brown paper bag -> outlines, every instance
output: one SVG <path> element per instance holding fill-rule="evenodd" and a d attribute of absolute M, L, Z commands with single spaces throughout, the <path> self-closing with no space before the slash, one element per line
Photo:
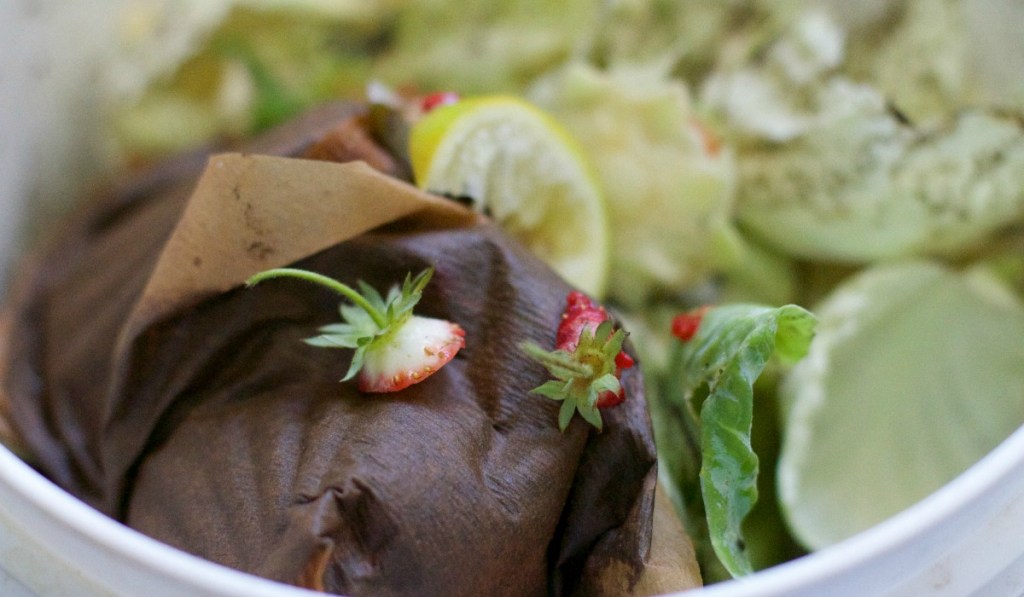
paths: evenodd
<path fill-rule="evenodd" d="M 332 505 L 343 503 L 341 488 L 311 491 L 309 505 L 289 507 L 278 524 L 290 529 L 264 548 L 258 525 L 244 546 L 223 545 L 209 524 L 229 512 L 181 516 L 177 508 L 226 498 L 220 484 L 225 470 L 240 466 L 230 450 L 253 437 L 230 426 L 246 420 L 259 421 L 271 446 L 296 423 L 267 416 L 255 399 L 239 402 L 237 393 L 221 404 L 193 380 L 212 378 L 214 388 L 227 380 L 203 369 L 211 355 L 223 353 L 220 335 L 197 340 L 194 332 L 208 330 L 187 323 L 242 311 L 255 317 L 269 302 L 296 301 L 293 290 L 274 288 L 259 296 L 239 288 L 246 278 L 261 270 L 298 263 L 328 264 L 339 249 L 375 252 L 382 244 L 427 259 L 445 259 L 450 268 L 477 268 L 523 321 L 556 321 L 560 306 L 555 299 L 538 300 L 528 292 L 531 283 L 551 288 L 542 296 L 564 296 L 567 287 L 550 273 L 532 273 L 521 281 L 482 271 L 498 258 L 510 272 L 534 271 L 529 258 L 473 213 L 357 163 L 341 164 L 261 155 L 223 154 L 212 157 L 193 190 L 166 192 L 166 198 L 140 206 L 123 227 L 109 213 L 77 228 L 58 248 L 60 267 L 57 276 L 37 274 L 28 300 L 44 298 L 53 310 L 43 332 L 61 340 L 83 325 L 91 331 L 87 348 L 50 341 L 49 373 L 81 388 L 83 403 L 61 406 L 47 393 L 36 414 L 14 394 L 13 415 L 30 448 L 54 444 L 70 450 L 70 457 L 43 458 L 42 467 L 96 506 L 169 543 L 230 565 L 286 581 L 372 589 L 377 569 L 365 562 L 340 565 L 330 558 L 347 557 L 345 532 Z M 700 584 L 688 540 L 666 502 L 653 499 L 656 473 L 639 375 L 634 369 L 623 382 L 639 396 L 608 416 L 609 431 L 592 435 L 584 425 L 551 434 L 555 412 L 526 390 L 537 385 L 538 368 L 516 361 L 506 382 L 517 402 L 552 411 L 525 426 L 529 450 L 541 450 L 541 465 L 573 479 L 559 526 L 564 527 L 554 593 L 575 590 L 613 594 L 678 590 Z M 379 408 L 384 422 L 409 408 L 424 409 L 439 386 L 463 387 L 475 374 L 456 363 L 448 380 L 420 384 L 405 398 L 373 402 L 346 394 L 309 405 L 348 414 Z M 487 289 L 441 279 L 437 291 L 453 313 L 483 313 L 477 294 L 487 297 Z M 515 559 L 515 544 L 474 543 L 467 538 L 442 544 L 455 551 L 489 545 L 496 571 Z M 357 507 L 355 516 L 380 532 L 410 536 L 403 520 L 371 522 L 381 512 L 372 500 Z M 408 567 L 409 578 L 419 578 L 418 555 L 380 548 L 373 559 Z M 413 437 L 377 438 L 402 468 L 419 424 L 410 427 Z M 630 508 L 611 507 L 612 519 L 594 518 L 591 499 L 616 493 Z M 302 348 L 296 341 L 270 360 L 295 357 L 299 366 L 317 366 L 328 357 L 318 353 L 295 353 Z M 94 271 L 97 258 L 138 253 L 125 261 L 149 266 Z M 461 568 L 429 577 L 448 585 L 488 567 L 485 557 L 476 568 Z M 242 508 L 264 508 L 266 499 L 228 487 Z M 544 577 L 544 553 L 531 553 L 517 578 L 530 583 L 532 561 Z M 17 373 L 39 363 L 23 362 L 28 340 L 20 339 L 11 354 Z M 354 472 L 360 491 L 388 492 L 372 483 L 373 468 Z M 282 489 L 257 470 L 238 487 Z M 154 356 L 177 345 L 190 346 L 170 368 Z M 526 537 L 545 528 L 543 508 L 520 531 Z M 13 322 L 14 333 L 42 333 L 19 315 Z M 632 445 L 652 464 L 638 467 L 621 446 Z M 135 222 L 165 230 L 141 242 Z M 578 470 L 563 460 L 585 447 L 588 456 Z M 498 364 L 475 356 L 489 368 L 520 357 L 503 347 Z M 469 336 L 479 338 L 498 322 L 485 319 Z M 358 568 L 371 581 L 335 576 Z M 130 308 L 129 316 L 119 321 L 111 314 L 119 304 Z M 60 304 L 70 293 L 91 304 Z M 338 387 L 305 380 L 307 390 Z M 308 466 L 305 461 L 284 465 L 295 473 Z M 444 478 L 452 471 L 437 469 L 426 477 Z M 460 446 L 443 446 L 457 462 Z M 637 430 L 645 440 L 622 443 Z M 244 363 L 228 355 L 225 369 Z M 534 340 L 549 342 L 541 325 Z M 380 272 L 352 266 L 369 278 Z M 495 429 L 507 415 L 493 412 Z M 134 483 L 128 502 L 118 497 Z M 240 414 L 222 418 L 237 403 Z M 619 516 L 621 528 L 604 527 Z M 200 547 L 181 534 L 192 532 Z"/>
<path fill-rule="evenodd" d="M 270 268 L 281 267 L 383 225 L 415 215 L 417 225 L 438 228 L 463 226 L 478 220 L 476 215 L 458 204 L 438 198 L 378 172 L 362 162 L 338 163 L 260 155 L 223 154 L 213 156 L 197 185 L 180 220 L 164 248 L 132 316 L 128 330 L 134 330 L 206 297 L 232 289 L 254 274 Z"/>

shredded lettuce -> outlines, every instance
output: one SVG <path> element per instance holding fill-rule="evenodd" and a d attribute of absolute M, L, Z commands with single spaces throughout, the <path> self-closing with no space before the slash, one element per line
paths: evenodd
<path fill-rule="evenodd" d="M 150 81 L 143 94 L 128 96 L 112 108 L 115 151 L 129 157 L 152 157 L 194 147 L 218 137 L 241 137 L 279 123 L 306 107 L 327 99 L 360 95 L 370 75 L 372 47 L 389 14 L 385 3 L 371 11 L 382 19 L 380 23 L 366 22 L 368 10 L 343 10 L 340 5 L 331 8 L 318 1 L 264 1 L 257 3 L 242 3 L 219 14 L 215 26 L 207 23 L 200 40 L 194 40 L 186 58 L 172 71 Z"/>
<path fill-rule="evenodd" d="M 735 70 L 715 73 L 703 88 L 702 101 L 723 120 L 738 146 L 737 216 L 744 230 L 778 250 L 800 258 L 858 263 L 917 255 L 956 255 L 984 243 L 993 233 L 1024 218 L 1024 133 L 1017 116 L 989 108 L 965 108 L 936 125 L 925 127 L 909 121 L 877 87 L 843 73 L 845 33 L 824 13 L 811 13 L 767 49 L 764 55 Z"/>
<path fill-rule="evenodd" d="M 605 190 L 612 227 L 612 269 L 609 287 L 612 298 L 635 308 L 659 290 L 686 288 L 703 280 L 712 272 L 735 263 L 744 248 L 731 223 L 733 200 L 732 186 L 734 166 L 729 151 L 721 147 L 714 134 L 697 120 L 685 83 L 667 76 L 660 65 L 633 65 L 602 69 L 578 61 L 550 73 L 532 86 L 528 96 L 559 119 L 579 142 Z"/>
<path fill-rule="evenodd" d="M 568 58 L 581 46 L 596 24 L 602 3 L 598 0 L 564 0 L 558 3 L 547 0 L 479 0 L 472 2 L 457 0 L 435 0 L 427 2 L 410 2 L 399 16 L 388 47 L 375 64 L 375 76 L 393 84 L 414 85 L 426 90 L 454 90 L 465 94 L 521 91 L 537 76 Z"/>

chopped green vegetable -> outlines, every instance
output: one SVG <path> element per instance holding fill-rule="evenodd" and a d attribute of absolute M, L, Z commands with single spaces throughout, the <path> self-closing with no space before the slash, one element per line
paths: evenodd
<path fill-rule="evenodd" d="M 254 132 L 260 131 L 284 121 L 300 112 L 306 105 L 294 91 L 287 88 L 280 79 L 257 55 L 242 39 L 224 40 L 219 49 L 226 58 L 234 59 L 243 64 L 250 78 L 253 94 L 251 105 L 250 129 Z"/>

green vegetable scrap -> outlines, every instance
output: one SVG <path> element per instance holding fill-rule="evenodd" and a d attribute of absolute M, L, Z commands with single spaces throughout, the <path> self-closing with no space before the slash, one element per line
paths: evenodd
<path fill-rule="evenodd" d="M 751 448 L 751 433 L 753 418 L 754 384 L 774 355 L 781 363 L 794 363 L 806 354 L 815 332 L 816 319 L 810 312 L 794 304 L 775 308 L 755 305 L 734 304 L 701 311 L 697 320 L 692 314 L 677 329 L 677 334 L 684 339 L 675 349 L 664 386 L 651 405 L 658 413 L 657 439 L 666 474 L 678 492 L 674 497 L 678 508 L 684 511 L 691 533 L 697 541 L 709 542 L 717 558 L 731 575 L 740 576 L 753 572 L 741 526 L 758 498 L 756 484 L 759 466 L 758 458 Z M 695 473 L 699 461 L 699 488 Z"/>
<path fill-rule="evenodd" d="M 112 145 L 127 156 L 147 158 L 198 146 L 217 138 L 245 136 L 278 123 L 315 103 L 338 97 L 350 97 L 361 94 L 369 76 L 370 54 L 379 34 L 377 21 L 387 21 L 392 13 L 384 3 L 367 3 L 368 11 L 348 11 L 317 1 L 268 5 L 251 3 L 221 8 L 220 20 L 207 25 L 175 69 L 154 77 L 142 91 L 118 100 L 119 104 L 111 107 L 114 116 Z M 163 15 L 163 19 L 187 19 L 196 15 Z M 153 51 L 149 46 L 138 53 Z"/>
<path fill-rule="evenodd" d="M 454 89 L 466 94 L 518 91 L 543 72 L 566 60 L 597 23 L 596 0 L 563 0 L 557 3 L 546 0 L 481 0 L 470 2 L 459 0 L 435 0 L 430 2 L 410 2 L 400 14 L 390 39 L 390 47 L 375 60 L 374 75 L 385 81 L 400 82 L 428 89 Z"/>
<path fill-rule="evenodd" d="M 413 278 L 408 273 L 401 287 L 394 285 L 384 297 L 376 289 L 362 281 L 358 283 L 359 290 L 324 275 L 301 269 L 280 268 L 263 271 L 251 277 L 245 282 L 249 288 L 272 278 L 292 278 L 312 283 L 333 291 L 350 301 L 339 306 L 342 322 L 321 326 L 319 335 L 304 340 L 307 344 L 318 347 L 350 349 L 354 350 L 349 369 L 341 381 L 347 381 L 358 375 L 358 388 L 365 393 L 382 393 L 395 392 L 425 380 L 451 361 L 465 345 L 465 332 L 457 324 L 444 320 L 413 315 L 413 309 L 422 297 L 423 291 L 433 274 L 433 268 L 428 268 Z"/>
<path fill-rule="evenodd" d="M 821 323 L 809 356 L 786 373 L 780 392 L 786 412 L 782 450 L 778 466 L 779 494 L 782 510 L 795 537 L 809 549 L 821 549 L 864 530 L 918 502 L 971 466 L 1019 427 L 1024 411 L 1024 303 L 1000 280 L 976 265 L 961 271 L 929 261 L 917 260 L 871 267 L 842 283 L 815 311 Z"/>
<path fill-rule="evenodd" d="M 684 82 L 668 77 L 662 64 L 603 70 L 581 63 L 572 63 L 538 80 L 528 93 L 532 100 L 551 112 L 580 143 L 608 198 L 608 209 L 612 226 L 611 297 L 634 309 L 656 294 L 698 283 L 723 267 L 734 267 L 744 248 L 730 221 L 733 208 L 732 182 L 735 173 L 730 153 L 723 150 L 715 133 L 698 120 Z"/>
<path fill-rule="evenodd" d="M 1017 114 L 1002 107 L 1012 105 L 1009 98 L 992 105 L 978 105 L 966 98 L 955 109 L 923 108 L 925 104 L 944 105 L 934 90 L 910 97 L 905 93 L 890 95 L 873 85 L 856 58 L 873 55 L 878 65 L 892 64 L 899 74 L 880 77 L 912 81 L 908 68 L 921 70 L 919 80 L 932 80 L 948 68 L 941 59 L 963 51 L 953 43 L 944 53 L 930 47 L 946 37 L 939 33 L 901 50 L 895 45 L 877 57 L 865 48 L 879 41 L 855 36 L 849 41 L 861 54 L 847 53 L 845 43 L 848 32 L 834 17 L 812 10 L 794 22 L 791 29 L 741 66 L 714 72 L 703 85 L 699 104 L 718 119 L 736 153 L 736 217 L 741 229 L 771 248 L 796 258 L 862 264 L 877 260 L 926 255 L 946 258 L 977 249 L 1009 224 L 1024 217 L 1023 191 L 1024 135 Z M 926 60 L 913 62 L 893 57 L 909 56 L 911 46 Z M 911 2 L 920 11 L 935 13 L 933 3 Z M 971 87 L 967 80 L 947 83 L 950 88 Z M 952 70 L 969 70 L 965 62 Z"/>

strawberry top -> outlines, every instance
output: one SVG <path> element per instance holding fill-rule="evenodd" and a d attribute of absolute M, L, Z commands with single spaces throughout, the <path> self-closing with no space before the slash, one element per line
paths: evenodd
<path fill-rule="evenodd" d="M 338 281 L 316 273 L 298 269 L 280 268 L 263 272 L 250 278 L 246 285 L 252 286 L 266 279 L 277 277 L 292 277 L 321 285 L 349 299 L 352 303 L 340 305 L 343 322 L 321 327 L 319 335 L 305 340 L 308 344 L 321 347 L 354 349 L 354 354 L 349 369 L 342 381 L 347 381 L 358 374 L 359 390 L 368 393 L 384 393 L 398 391 L 427 378 L 453 359 L 460 349 L 465 348 L 465 333 L 457 324 L 439 319 L 415 316 L 412 311 L 421 298 L 423 290 L 433 274 L 432 267 L 413 277 L 407 276 L 401 288 L 394 286 L 385 297 L 368 285 L 360 282 L 358 291 Z"/>
<path fill-rule="evenodd" d="M 574 291 L 568 294 L 564 311 L 556 333 L 556 349 L 549 352 L 529 343 L 522 346 L 527 353 L 546 367 L 555 379 L 535 388 L 532 392 L 563 402 L 559 418 L 559 426 L 564 431 L 576 411 L 599 430 L 603 423 L 598 409 L 617 405 L 625 401 L 625 392 L 619 382 L 622 370 L 633 366 L 634 360 L 621 349 L 626 335 L 623 330 L 614 330 L 605 308 L 596 304 L 582 292 Z"/>

